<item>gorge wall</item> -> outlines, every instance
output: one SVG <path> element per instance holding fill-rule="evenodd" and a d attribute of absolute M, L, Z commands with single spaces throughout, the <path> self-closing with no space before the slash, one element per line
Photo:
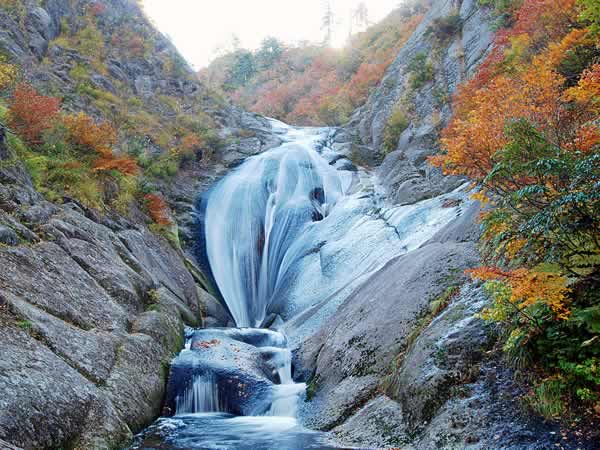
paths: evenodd
<path fill-rule="evenodd" d="M 418 249 L 396 258 L 361 283 L 319 330 L 299 345 L 295 352 L 297 376 L 309 385 L 309 400 L 304 404 L 302 417 L 306 425 L 315 429 L 332 431 L 343 443 L 369 447 L 454 448 L 540 447 L 553 444 L 555 428 L 524 412 L 518 399 L 524 394 L 493 350 L 495 332 L 475 316 L 488 301 L 480 286 L 466 280 L 464 270 L 479 265 L 478 242 L 480 205 L 461 205 L 458 217 Z M 439 134 L 451 118 L 450 98 L 460 83 L 472 76 L 493 45 L 492 12 L 474 0 L 437 0 L 431 7 L 364 106 L 356 111 L 350 123 L 336 134 L 334 149 L 374 168 L 389 203 L 407 205 L 449 192 L 464 183 L 464 179 L 443 176 L 440 170 L 427 165 L 427 157 L 439 151 Z M 399 110 L 405 120 L 391 147 L 384 142 L 393 116 Z M 429 67 L 428 73 L 415 73 L 415 58 Z M 286 327 L 291 335 L 310 312 Z M 443 24 L 450 24 L 451 31 L 439 32 Z"/>

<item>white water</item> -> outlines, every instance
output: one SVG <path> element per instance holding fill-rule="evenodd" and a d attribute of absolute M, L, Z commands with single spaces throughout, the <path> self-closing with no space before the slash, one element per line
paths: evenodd
<path fill-rule="evenodd" d="M 251 355 L 256 351 L 272 373 L 273 382 L 268 389 L 253 393 L 261 407 L 248 411 L 249 416 L 235 417 L 224 413 L 226 401 L 219 398 L 219 382 L 209 373 L 197 374 L 176 400 L 176 419 L 160 419 L 150 432 L 169 436 L 169 443 L 177 442 L 179 448 L 325 448 L 323 436 L 302 428 L 296 418 L 299 403 L 306 389 L 305 384 L 293 382 L 291 348 L 316 331 L 354 289 L 393 258 L 418 248 L 460 213 L 459 203 L 468 201 L 462 187 L 450 194 L 402 207 L 388 205 L 376 178 L 363 170 L 353 171 L 336 169 L 345 165 L 343 157 L 327 146 L 330 129 L 297 129 L 272 120 L 274 130 L 285 142 L 281 146 L 249 159 L 215 186 L 208 199 L 205 215 L 206 252 L 215 282 L 238 327 L 234 329 L 200 330 L 225 341 L 229 338 L 252 345 L 244 349 Z M 179 357 L 193 366 L 195 358 L 212 354 L 219 372 L 225 364 L 234 369 L 239 366 L 236 354 L 219 353 L 230 345 L 218 345 L 206 353 L 199 353 L 188 342 Z M 263 326 L 270 313 L 277 313 L 285 321 L 279 331 L 244 328 Z"/>
<path fill-rule="evenodd" d="M 205 412 L 217 412 L 222 411 L 219 399 L 218 387 L 213 376 L 210 374 L 199 376 L 194 376 L 191 384 L 176 400 L 176 415 Z"/>
<path fill-rule="evenodd" d="M 274 297 L 283 285 L 288 270 L 298 259 L 305 248 L 300 242 L 308 224 L 327 216 L 338 200 L 344 194 L 343 177 L 315 152 L 315 143 L 324 138 L 325 129 L 311 129 L 299 130 L 287 128 L 290 141 L 275 149 L 249 159 L 214 188 L 210 195 L 206 212 L 206 237 L 208 258 L 216 282 L 238 327 L 257 327 L 261 326 Z"/>
<path fill-rule="evenodd" d="M 458 214 L 459 206 L 443 207 L 448 198 L 465 200 L 465 193 L 456 192 L 407 206 L 397 207 L 386 204 L 376 178 L 365 171 L 354 172 L 337 169 L 327 161 L 339 160 L 340 155 L 327 146 L 328 128 L 294 128 L 273 120 L 273 127 L 286 142 L 281 146 L 251 158 L 224 179 L 211 191 L 206 210 L 205 233 L 208 259 L 217 285 L 238 326 L 260 327 L 268 313 L 277 312 L 288 322 L 284 327 L 293 344 L 315 330 L 339 305 L 359 283 L 394 257 L 418 248 Z M 303 311 L 317 307 L 319 311 L 311 316 L 311 320 L 294 321 Z"/>

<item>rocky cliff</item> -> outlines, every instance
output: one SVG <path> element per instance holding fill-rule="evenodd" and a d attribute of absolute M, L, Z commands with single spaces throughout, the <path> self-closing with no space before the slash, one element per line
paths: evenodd
<path fill-rule="evenodd" d="M 122 125 L 116 151 L 125 151 L 132 135 L 143 136 L 147 153 L 158 155 L 168 152 L 168 143 L 156 138 L 175 121 L 207 120 L 222 143 L 211 162 L 192 160 L 171 179 L 151 181 L 167 196 L 179 225 L 180 246 L 148 230 L 148 218 L 136 202 L 130 203 L 128 217 L 111 210 L 95 211 L 68 197 L 57 203 L 49 202 L 37 191 L 25 167 L 7 141 L 9 131 L 0 126 L 0 445 L 5 448 L 118 448 L 159 414 L 170 360 L 183 344 L 183 325 L 197 326 L 211 313 L 226 323 L 226 313 L 199 285 L 202 279 L 190 258 L 193 241 L 193 206 L 196 195 L 237 162 L 276 143 L 265 120 L 224 104 L 203 87 L 168 40 L 155 31 L 134 1 L 116 0 L 105 2 L 51 0 L 3 2 L 0 8 L 0 53 L 19 68 L 20 78 L 45 93 L 62 97 L 63 108 Z M 131 49 L 131 40 L 143 47 Z M 138 34 L 144 41 L 134 41 Z"/>
<path fill-rule="evenodd" d="M 445 192 L 458 186 L 461 181 L 451 177 L 442 177 L 440 171 L 428 165 L 425 159 L 439 150 L 438 138 L 440 132 L 449 121 L 451 114 L 450 99 L 460 83 L 472 76 L 492 45 L 494 33 L 491 29 L 491 11 L 479 6 L 478 0 L 439 0 L 433 2 L 426 15 L 387 71 L 381 83 L 370 96 L 366 104 L 355 112 L 349 127 L 360 143 L 355 150 L 369 159 L 382 160 L 377 171 L 393 202 L 407 204 Z M 388 147 L 384 148 L 386 129 L 394 112 L 405 115 L 405 121 Z"/>

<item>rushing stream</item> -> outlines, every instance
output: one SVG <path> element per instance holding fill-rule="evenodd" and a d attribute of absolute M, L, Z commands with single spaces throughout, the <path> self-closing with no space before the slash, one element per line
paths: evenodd
<path fill-rule="evenodd" d="M 459 213 L 459 205 L 465 194 L 460 191 L 405 207 L 387 207 L 374 176 L 353 166 L 345 156 L 335 151 L 328 128 L 294 128 L 272 120 L 273 129 L 284 141 L 281 146 L 250 158 L 216 185 L 206 197 L 203 228 L 206 247 L 204 258 L 208 263 L 213 281 L 238 328 L 186 330 L 186 347 L 172 362 L 163 416 L 136 438 L 133 449 L 296 449 L 337 447 L 328 434 L 315 432 L 302 427 L 299 406 L 304 400 L 306 384 L 294 382 L 291 349 L 313 332 L 330 316 L 353 289 L 392 258 L 417 248 Z"/>

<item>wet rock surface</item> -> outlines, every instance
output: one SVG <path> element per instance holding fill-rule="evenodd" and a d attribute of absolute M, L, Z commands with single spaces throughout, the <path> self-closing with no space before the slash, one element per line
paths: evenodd
<path fill-rule="evenodd" d="M 282 335 L 268 330 L 207 329 L 195 331 L 188 339 L 189 349 L 182 351 L 172 363 L 168 386 L 164 412 L 168 415 L 182 412 L 178 404 L 197 378 L 209 380 L 214 386 L 219 401 L 215 410 L 241 416 L 258 416 L 264 414 L 269 406 L 269 393 L 273 385 L 280 382 L 272 362 L 276 352 L 284 349 L 286 342 Z"/>
<path fill-rule="evenodd" d="M 303 419 L 308 426 L 320 429 L 330 429 L 341 424 L 358 408 L 376 395 L 381 378 L 386 374 L 394 358 L 406 345 L 406 341 L 419 319 L 429 307 L 429 303 L 445 291 L 450 283 L 461 283 L 464 269 L 475 265 L 479 258 L 472 243 L 432 244 L 394 259 L 368 279 L 344 302 L 335 315 L 316 334 L 305 341 L 299 348 L 296 355 L 298 364 L 313 371 L 308 382 L 314 385 L 316 391 L 313 399 L 305 404 Z"/>
<path fill-rule="evenodd" d="M 217 448 L 256 449 L 278 448 L 284 450 L 341 448 L 332 442 L 328 435 L 309 430 L 301 426 L 295 418 L 295 405 L 304 390 L 304 385 L 293 383 L 291 377 L 290 356 L 285 336 L 279 332 L 263 329 L 216 328 L 218 329 L 186 330 L 186 347 L 172 363 L 163 416 L 134 439 L 133 449 L 166 448 Z"/>

